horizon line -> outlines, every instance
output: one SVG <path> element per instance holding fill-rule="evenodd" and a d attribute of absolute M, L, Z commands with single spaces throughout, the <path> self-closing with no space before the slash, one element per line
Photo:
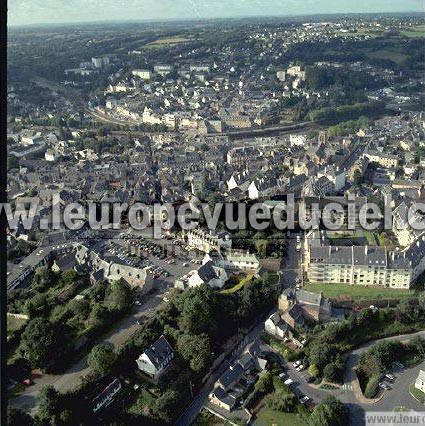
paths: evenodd
<path fill-rule="evenodd" d="M 305 13 L 281 15 L 245 15 L 226 17 L 203 17 L 169 18 L 162 19 L 158 18 L 151 18 L 136 20 L 130 19 L 83 21 L 55 22 L 30 23 L 26 24 L 11 24 L 7 21 L 7 28 L 21 28 L 55 26 L 80 25 L 113 24 L 129 24 L 146 23 L 189 22 L 225 21 L 249 19 L 269 19 L 292 18 L 335 16 L 377 15 L 425 15 L 425 11 L 407 11 L 357 12 L 341 12 Z"/>

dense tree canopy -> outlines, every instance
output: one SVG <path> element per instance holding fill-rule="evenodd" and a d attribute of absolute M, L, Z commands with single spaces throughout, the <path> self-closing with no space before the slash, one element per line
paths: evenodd
<path fill-rule="evenodd" d="M 308 422 L 310 426 L 346 426 L 349 422 L 349 412 L 342 402 L 332 396 L 328 396 L 330 397 L 325 398 L 322 402 L 315 407 L 310 417 Z"/>

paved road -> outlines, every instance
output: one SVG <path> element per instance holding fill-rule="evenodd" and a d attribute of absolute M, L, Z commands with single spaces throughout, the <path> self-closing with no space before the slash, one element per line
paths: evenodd
<path fill-rule="evenodd" d="M 300 252 L 296 252 L 296 236 L 300 235 L 302 241 L 302 236 L 300 233 L 296 233 L 292 232 L 287 238 L 287 253 L 283 261 L 281 272 L 283 286 L 287 288 L 291 287 L 295 287 L 295 282 L 297 278 L 301 278 L 300 267 L 300 263 L 301 259 Z"/>
<path fill-rule="evenodd" d="M 414 382 L 418 374 L 419 370 L 425 363 L 396 373 L 397 378 L 393 384 L 391 390 L 385 392 L 381 399 L 377 402 L 372 404 L 364 403 L 358 400 L 350 384 L 355 376 L 354 368 L 361 354 L 378 342 L 384 341 L 399 340 L 403 342 L 409 341 L 412 337 L 417 336 L 425 338 L 425 331 L 421 331 L 417 333 L 390 337 L 370 342 L 351 352 L 347 360 L 344 376 L 344 393 L 338 397 L 349 406 L 351 414 L 350 420 L 352 425 L 364 425 L 363 415 L 365 411 L 392 411 L 396 406 L 401 406 L 418 411 L 424 411 L 424 406 L 419 403 L 409 394 L 408 389 L 410 383 Z"/>
<path fill-rule="evenodd" d="M 378 342 L 386 340 L 399 340 L 403 342 L 409 341 L 412 337 L 417 336 L 425 337 L 425 330 L 418 333 L 398 336 L 394 336 L 370 342 L 351 352 L 347 360 L 344 378 L 344 385 L 337 389 L 330 391 L 319 389 L 307 383 L 306 379 L 308 376 L 308 371 L 297 372 L 291 363 L 286 363 L 279 354 L 275 352 L 283 369 L 287 372 L 289 378 L 294 381 L 293 390 L 296 395 L 307 395 L 315 403 L 319 403 L 327 396 L 332 394 L 338 398 L 348 406 L 350 410 L 350 425 L 355 426 L 364 426 L 364 415 L 365 411 L 393 411 L 395 407 L 403 406 L 403 407 L 417 411 L 425 411 L 424 406 L 415 400 L 409 393 L 409 385 L 415 381 L 420 369 L 425 369 L 425 362 L 412 368 L 394 372 L 396 378 L 389 391 L 382 391 L 383 395 L 379 401 L 375 403 L 364 403 L 357 399 L 351 383 L 355 374 L 354 368 L 357 363 L 359 356 L 365 351 Z"/>

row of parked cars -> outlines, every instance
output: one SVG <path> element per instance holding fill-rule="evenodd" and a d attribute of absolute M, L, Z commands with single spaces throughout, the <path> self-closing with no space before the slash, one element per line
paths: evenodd
<path fill-rule="evenodd" d="M 130 245 L 139 246 L 141 250 L 147 254 L 153 255 L 158 259 L 163 260 L 167 258 L 165 253 L 163 247 L 156 244 L 151 241 L 147 240 L 142 237 L 131 234 L 121 234 L 119 237 L 129 242 Z M 167 277 L 171 274 L 163 268 L 154 264 L 147 256 L 140 255 L 141 259 L 142 259 L 140 263 L 141 267 L 146 267 L 153 274 L 153 278 L 159 278 L 160 276 Z M 170 258 L 165 261 L 168 263 L 174 263 L 174 259 Z"/>
<path fill-rule="evenodd" d="M 388 373 L 384 375 L 378 385 L 381 389 L 387 390 L 391 390 L 391 384 L 395 381 L 396 377 L 392 374 L 390 373 Z M 402 364 L 398 363 L 401 367 L 398 368 L 404 368 L 404 366 Z"/>
<path fill-rule="evenodd" d="M 287 373 L 283 371 L 279 374 L 279 378 L 283 381 L 284 384 L 290 388 L 292 388 L 294 384 L 294 382 L 291 378 L 287 377 Z M 299 402 L 304 405 L 308 405 L 311 401 L 311 399 L 307 396 L 303 394 L 299 394 L 301 395 L 297 395 Z M 301 364 L 297 366 L 301 366 Z"/>

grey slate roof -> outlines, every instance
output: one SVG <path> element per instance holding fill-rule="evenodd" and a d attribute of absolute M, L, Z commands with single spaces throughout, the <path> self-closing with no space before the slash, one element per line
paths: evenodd
<path fill-rule="evenodd" d="M 165 360 L 173 353 L 173 349 L 169 343 L 166 339 L 164 335 L 162 335 L 143 353 L 145 353 L 155 367 L 155 368 L 160 369 L 163 362 Z"/>

